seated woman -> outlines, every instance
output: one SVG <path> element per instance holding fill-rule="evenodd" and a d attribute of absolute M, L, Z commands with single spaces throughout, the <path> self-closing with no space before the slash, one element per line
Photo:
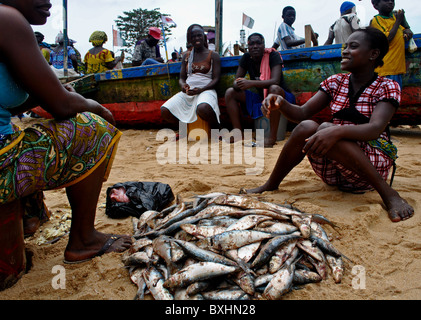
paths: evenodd
<path fill-rule="evenodd" d="M 389 122 L 400 103 L 401 91 L 397 82 L 379 76 L 374 72 L 375 68 L 383 64 L 383 59 L 388 51 L 388 40 L 381 32 L 373 28 L 356 30 L 348 39 L 342 54 L 341 69 L 351 72 L 332 76 L 323 82 L 317 94 L 302 106 L 292 105 L 280 96 L 270 94 L 265 100 L 262 108 L 266 114 L 278 109 L 291 121 L 298 123 L 282 150 L 274 169 L 266 183 L 255 189 L 247 190 L 248 193 L 260 193 L 265 191 L 276 190 L 287 174 L 307 156 L 316 174 L 326 183 L 348 191 L 364 191 L 374 188 L 380 195 L 392 221 L 396 222 L 413 217 L 414 210 L 386 181 L 391 168 L 396 158 L 396 147 L 391 143 L 387 128 Z M 319 124 L 309 119 L 327 106 L 331 108 L 333 123 Z"/>
<path fill-rule="evenodd" d="M 40 191 L 65 188 L 72 212 L 72 221 L 68 243 L 64 253 L 65 262 L 75 263 L 87 260 L 107 252 L 122 252 L 131 246 L 131 236 L 118 236 L 98 232 L 94 227 L 97 203 L 103 183 L 108 177 L 121 133 L 113 126 L 114 120 L 111 112 L 95 101 L 86 99 L 73 91 L 63 87 L 44 59 L 40 51 L 32 30 L 31 25 L 44 25 L 50 13 L 51 4 L 47 0 L 43 4 L 30 0 L 2 0 L 0 7 L 0 82 L 0 206 L 18 199 L 31 198 L 40 199 Z M 11 116 L 31 109 L 38 104 L 52 115 L 54 119 L 43 119 L 23 131 L 11 122 Z M 31 207 L 30 217 L 41 219 L 44 209 L 42 201 L 32 201 L 39 207 Z"/>
<path fill-rule="evenodd" d="M 56 74 L 59 78 L 64 77 L 64 35 L 60 32 L 56 37 L 55 41 L 57 46 L 51 51 L 50 58 L 50 62 L 52 66 L 52 69 Z M 78 65 L 76 53 L 74 49 L 69 44 L 67 47 L 68 60 L 67 64 L 67 68 L 68 76 L 72 76 L 74 77 L 79 76 L 78 69 Z"/>
<path fill-rule="evenodd" d="M 173 124 L 179 121 L 186 123 L 192 123 L 196 121 L 198 115 L 204 120 L 208 122 L 212 128 L 218 126 L 220 113 L 217 95 L 215 88 L 220 78 L 220 58 L 218 54 L 212 51 L 208 50 L 206 37 L 202 26 L 194 24 L 187 29 L 187 42 L 192 44 L 192 50 L 185 53 L 182 60 L 179 83 L 182 90 L 167 101 L 161 108 L 161 114 L 164 120 Z"/>
<path fill-rule="evenodd" d="M 86 54 L 84 60 L 85 65 L 87 74 L 104 72 L 112 69 L 116 67 L 119 62 L 123 62 L 124 58 L 124 51 L 122 55 L 114 59 L 112 52 L 107 49 L 103 48 L 104 43 L 108 40 L 106 33 L 102 31 L 96 31 L 92 33 L 89 39 L 89 43 L 90 41 L 94 47 L 89 50 Z"/>

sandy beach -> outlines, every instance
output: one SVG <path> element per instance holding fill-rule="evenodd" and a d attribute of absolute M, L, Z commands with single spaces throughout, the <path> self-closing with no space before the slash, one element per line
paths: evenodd
<path fill-rule="evenodd" d="M 389 219 L 378 194 L 374 191 L 360 195 L 341 192 L 322 183 L 313 172 L 307 160 L 303 161 L 286 179 L 279 190 L 261 194 L 259 198 L 277 203 L 289 203 L 306 212 L 322 214 L 338 226 L 337 231 L 329 226 L 325 227 L 335 247 L 352 260 L 355 264 L 348 264 L 341 284 L 335 284 L 331 277 L 319 283 L 306 285 L 303 289 L 293 291 L 283 297 L 287 300 L 416 300 L 421 299 L 421 216 L 420 212 L 421 190 L 419 177 L 421 173 L 421 128 L 400 127 L 392 129 L 392 138 L 399 151 L 396 174 L 393 186 L 415 209 L 414 217 L 404 222 L 392 223 Z M 117 220 L 108 218 L 105 212 L 106 189 L 116 183 L 130 181 L 151 181 L 169 184 L 174 194 L 186 199 L 198 194 L 213 192 L 238 193 L 242 187 L 251 188 L 264 183 L 268 177 L 286 140 L 280 141 L 271 149 L 265 149 L 263 171 L 257 175 L 246 174 L 246 170 L 252 168 L 254 164 L 238 164 L 233 162 L 213 164 L 209 160 L 202 164 L 185 164 L 179 159 L 174 163 L 162 164 L 162 158 L 157 158 L 157 153 L 161 150 L 163 142 L 156 139 L 158 130 L 123 129 L 123 134 L 109 179 L 104 183 L 97 211 L 96 226 L 101 232 L 133 234 L 131 218 Z M 46 229 L 57 223 L 58 218 L 70 210 L 64 190 L 45 192 L 47 204 L 54 218 L 42 226 L 34 236 L 26 239 L 26 248 L 32 252 L 32 267 L 15 286 L 0 293 L 0 300 L 132 300 L 138 288 L 130 281 L 128 273 L 121 260 L 121 254 L 114 253 L 105 255 L 84 263 L 75 265 L 65 265 L 62 261 L 68 235 L 51 244 L 36 244 Z M 52 270 L 56 266 L 64 267 L 66 278 L 65 289 L 55 289 L 52 282 L 55 275 Z M 190 149 L 196 146 L 195 142 L 186 142 Z M 34 119 L 23 119 L 24 125 Z M 211 142 L 218 145 L 223 142 Z"/>

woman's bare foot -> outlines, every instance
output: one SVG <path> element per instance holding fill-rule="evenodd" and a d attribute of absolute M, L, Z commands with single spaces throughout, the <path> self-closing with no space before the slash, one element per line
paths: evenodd
<path fill-rule="evenodd" d="M 96 231 L 92 238 L 87 243 L 83 244 L 76 241 L 72 241 L 73 245 L 69 243 L 66 248 L 64 255 L 65 261 L 67 263 L 78 263 L 86 261 L 101 255 L 105 253 L 116 252 L 123 252 L 129 248 L 132 244 L 132 238 L 128 235 L 119 235 L 107 234 L 101 233 Z"/>
<path fill-rule="evenodd" d="M 412 206 L 408 204 L 406 200 L 403 199 L 399 196 L 394 196 L 396 197 L 391 197 L 386 204 L 388 210 L 388 214 L 391 221 L 393 222 L 397 222 L 409 219 L 410 218 L 414 215 L 414 210 Z"/>
<path fill-rule="evenodd" d="M 265 184 L 261 186 L 256 188 L 251 189 L 247 189 L 246 188 L 245 193 L 250 194 L 258 193 L 262 193 L 266 191 L 270 191 L 277 190 L 277 187 L 274 187 L 268 186 Z"/>

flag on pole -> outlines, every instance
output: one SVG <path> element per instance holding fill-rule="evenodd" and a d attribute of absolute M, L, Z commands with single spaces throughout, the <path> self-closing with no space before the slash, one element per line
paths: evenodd
<path fill-rule="evenodd" d="M 170 17 L 166 16 L 161 16 L 162 23 L 165 24 L 174 24 L 176 28 L 177 25 L 176 24 Z"/>
<path fill-rule="evenodd" d="M 248 28 L 252 29 L 254 25 L 254 20 L 250 17 L 246 15 L 243 12 L 243 19 L 242 24 Z"/>
<path fill-rule="evenodd" d="M 125 45 L 126 43 L 124 39 L 122 39 L 121 34 L 121 32 L 119 30 L 113 29 L 113 46 L 121 47 Z"/>

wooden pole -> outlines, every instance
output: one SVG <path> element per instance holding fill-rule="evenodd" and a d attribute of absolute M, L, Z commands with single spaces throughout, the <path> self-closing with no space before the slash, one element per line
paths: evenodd
<path fill-rule="evenodd" d="M 64 63 L 64 77 L 67 77 L 68 75 L 68 49 L 67 51 L 68 41 L 67 22 L 67 0 L 63 0 L 63 33 L 64 43 L 63 41 L 64 49 Z"/>
<path fill-rule="evenodd" d="M 223 0 L 215 0 L 215 34 L 216 32 L 215 40 L 216 52 L 218 52 L 221 56 L 223 47 L 222 42 L 222 26 L 223 18 L 222 20 L 223 14 Z"/>

